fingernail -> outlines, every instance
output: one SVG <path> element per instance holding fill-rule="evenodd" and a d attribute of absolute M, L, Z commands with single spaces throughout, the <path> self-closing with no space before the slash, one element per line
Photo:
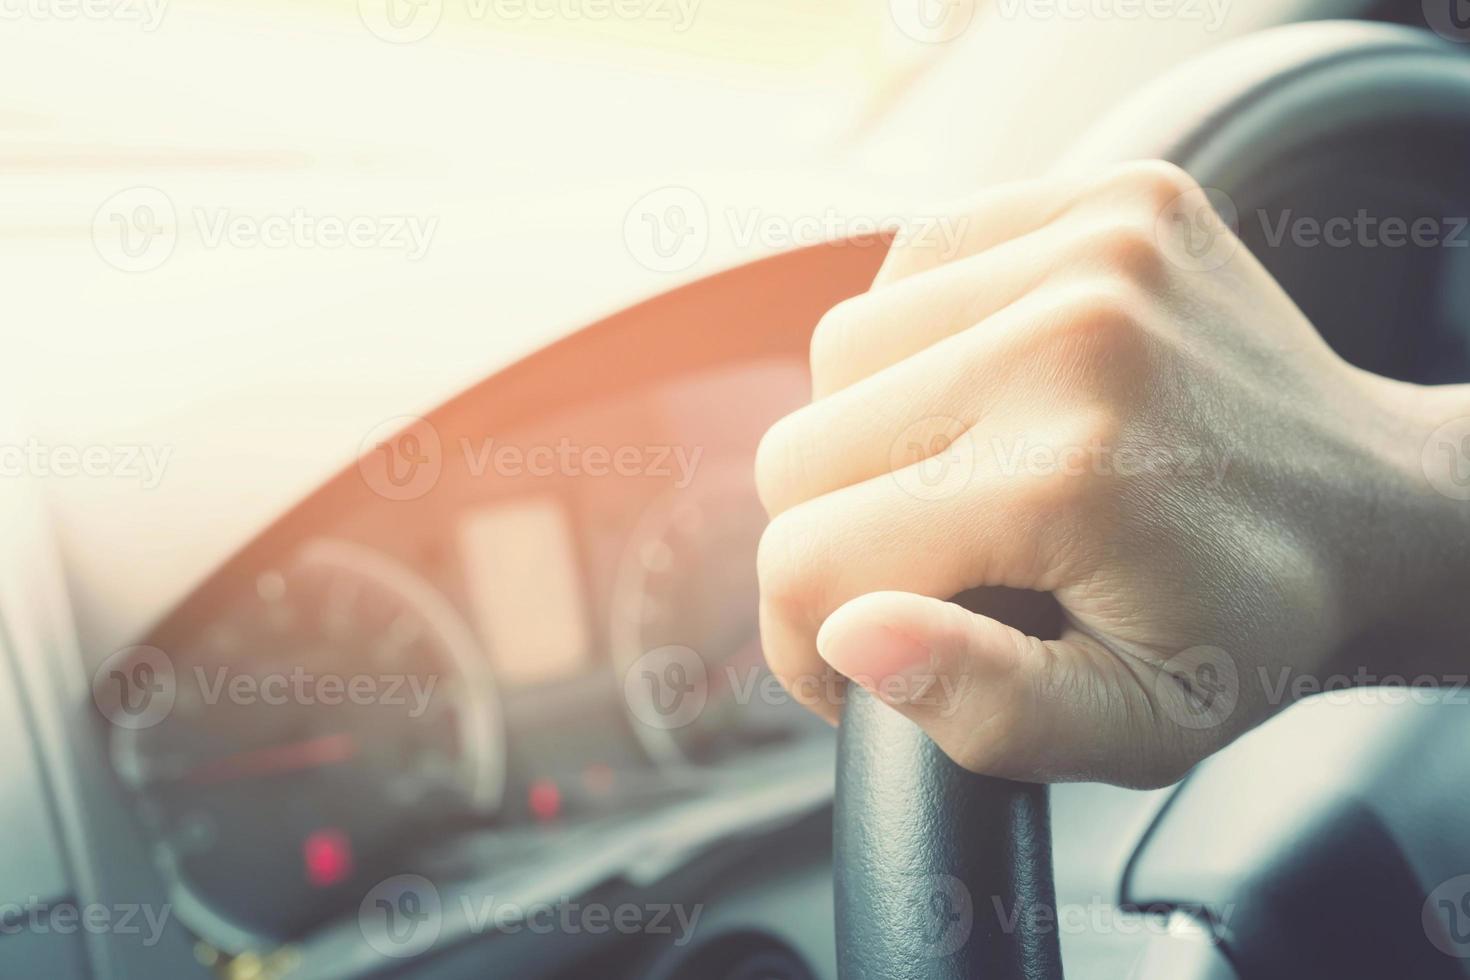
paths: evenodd
<path fill-rule="evenodd" d="M 828 618 L 819 630 L 816 640 L 819 655 L 838 672 L 867 688 L 881 694 L 885 682 L 932 670 L 931 651 L 929 647 L 904 631 L 879 623 L 851 621 L 837 613 Z"/>

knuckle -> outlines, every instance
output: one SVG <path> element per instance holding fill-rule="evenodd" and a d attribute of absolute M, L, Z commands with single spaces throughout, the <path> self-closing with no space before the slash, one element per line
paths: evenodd
<path fill-rule="evenodd" d="M 1140 199 L 1153 211 L 1157 211 L 1179 196 L 1196 189 L 1200 186 L 1189 173 L 1170 161 L 1154 159 L 1127 163 L 1119 167 L 1113 174 L 1118 186 L 1127 193 Z"/>
<path fill-rule="evenodd" d="M 1142 332 L 1141 311 L 1142 297 L 1126 283 L 1108 281 L 1088 283 L 1072 291 L 1060 301 L 1045 325 L 1049 341 L 1066 343 L 1069 355 L 1097 350 L 1110 360 L 1132 348 Z"/>
<path fill-rule="evenodd" d="M 1154 283 L 1166 269 L 1166 260 L 1155 232 L 1139 223 L 1119 222 L 1083 238 L 1081 249 L 1084 260 L 1093 265 L 1100 265 L 1108 274 L 1121 275 L 1125 280 L 1143 283 Z"/>

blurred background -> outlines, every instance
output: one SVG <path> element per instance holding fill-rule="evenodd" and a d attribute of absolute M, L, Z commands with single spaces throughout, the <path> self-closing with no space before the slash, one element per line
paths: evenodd
<path fill-rule="evenodd" d="M 1191 4 L 1190 16 L 1079 18 L 1009 0 L 354 0 L 2 0 L 0 17 L 0 237 L 8 302 L 4 386 L 30 430 L 49 443 L 142 442 L 170 447 L 169 480 L 147 495 L 110 481 L 54 481 L 53 499 L 75 547 L 101 526 L 129 540 L 103 568 L 120 617 L 136 606 L 126 587 L 133 570 L 189 582 L 219 557 L 191 551 L 192 529 L 228 524 L 242 537 L 356 455 L 363 435 L 386 417 L 425 410 L 509 360 L 629 303 L 742 260 L 937 208 L 995 181 L 1037 172 L 1120 95 L 1192 53 L 1314 5 L 1246 0 Z M 661 256 L 650 234 L 688 227 L 684 250 Z"/>

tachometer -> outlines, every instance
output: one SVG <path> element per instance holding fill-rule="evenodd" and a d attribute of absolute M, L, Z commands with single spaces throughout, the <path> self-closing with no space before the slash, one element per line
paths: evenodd
<path fill-rule="evenodd" d="M 403 870 L 406 854 L 450 819 L 487 816 L 498 807 L 506 780 L 502 724 L 492 680 L 469 629 L 449 602 L 419 575 L 381 554 L 355 544 L 325 539 L 312 541 L 281 566 L 258 573 L 251 593 L 210 614 L 175 648 L 136 648 L 97 674 L 94 694 L 115 726 L 112 746 L 116 771 L 134 792 L 158 842 L 157 855 L 176 886 L 178 915 L 199 933 L 227 951 L 298 935 L 342 909 L 382 874 Z M 138 710 L 157 695 L 163 710 Z"/>
<path fill-rule="evenodd" d="M 757 619 L 756 549 L 766 522 L 749 465 L 726 465 L 686 488 L 672 490 L 651 504 L 628 541 L 617 575 L 611 622 L 614 661 L 634 729 L 652 757 L 665 764 L 714 764 L 738 753 L 779 745 L 797 737 L 829 731 L 823 722 L 796 704 L 766 670 Z"/>

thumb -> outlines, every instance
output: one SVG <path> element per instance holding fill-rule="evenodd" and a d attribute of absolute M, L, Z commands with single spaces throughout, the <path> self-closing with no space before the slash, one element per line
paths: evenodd
<path fill-rule="evenodd" d="M 1133 656 L 1115 652 L 1074 628 L 1055 640 L 1040 640 L 991 618 L 935 598 L 900 592 L 875 592 L 852 599 L 828 616 L 815 640 L 821 657 L 834 669 L 916 722 L 958 765 L 975 772 L 1029 781 L 1101 780 L 1130 786 L 1160 786 L 1179 778 L 1191 762 L 1208 752 L 1193 747 L 1206 733 L 1181 731 L 1155 703 L 1157 668 Z"/>

